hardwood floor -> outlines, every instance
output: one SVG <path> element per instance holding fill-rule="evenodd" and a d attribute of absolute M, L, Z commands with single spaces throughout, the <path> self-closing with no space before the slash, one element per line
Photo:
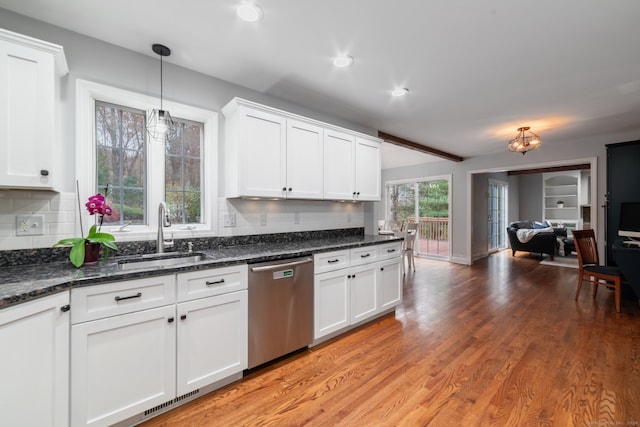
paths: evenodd
<path fill-rule="evenodd" d="M 146 422 L 143 426 L 233 426 L 248 425 L 301 426 L 565 426 L 640 425 L 640 309 L 636 301 L 623 299 L 621 313 L 615 313 L 614 293 L 601 288 L 594 302 L 589 287 L 574 301 L 577 278 L 577 269 L 541 265 L 536 257 L 521 252 L 515 257 L 505 250 L 471 266 L 462 266 L 440 261 L 417 259 L 417 270 L 405 279 L 404 304 L 397 311 L 331 341 L 245 377 L 241 380 Z"/>

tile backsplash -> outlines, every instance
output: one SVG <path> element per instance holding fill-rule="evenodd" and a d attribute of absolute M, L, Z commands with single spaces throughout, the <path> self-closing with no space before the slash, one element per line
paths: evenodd
<path fill-rule="evenodd" d="M 360 228 L 364 227 L 364 203 L 344 203 L 324 201 L 284 200 L 256 200 L 219 198 L 217 213 L 217 236 L 226 237 L 339 229 Z M 77 201 L 73 192 L 63 193 L 44 191 L 12 190 L 0 190 L 0 250 L 17 250 L 43 248 L 49 248 L 60 239 L 76 235 Z M 44 216 L 43 234 L 35 236 L 17 236 L 17 215 L 40 215 Z M 231 215 L 234 220 L 234 226 L 228 226 L 224 221 Z"/>
<path fill-rule="evenodd" d="M 62 238 L 72 236 L 75 232 L 75 221 L 77 208 L 75 198 L 75 193 L 60 193 L 45 191 L 11 190 L 0 190 L 0 250 L 30 249 L 34 248 L 49 247 Z M 43 235 L 21 236 L 16 235 L 17 227 L 16 217 L 20 215 L 40 215 L 44 216 Z"/>

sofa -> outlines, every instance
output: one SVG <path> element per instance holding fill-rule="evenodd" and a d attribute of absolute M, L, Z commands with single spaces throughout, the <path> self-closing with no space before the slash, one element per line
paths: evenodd
<path fill-rule="evenodd" d="M 524 251 L 532 253 L 548 254 L 551 260 L 553 260 L 558 244 L 556 235 L 552 227 L 547 222 L 523 221 L 517 221 L 511 223 L 507 229 L 512 255 L 515 256 L 516 251 Z M 517 230 L 523 230 L 519 234 Z"/>

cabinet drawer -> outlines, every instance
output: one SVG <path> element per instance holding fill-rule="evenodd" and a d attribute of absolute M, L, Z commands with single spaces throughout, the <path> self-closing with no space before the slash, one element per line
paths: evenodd
<path fill-rule="evenodd" d="M 385 244 L 377 246 L 378 252 L 378 259 L 382 260 L 395 258 L 401 256 L 402 246 L 402 242 L 395 242 L 391 243 Z"/>
<path fill-rule="evenodd" d="M 73 324 L 81 322 L 119 315 L 175 303 L 175 275 L 170 275 L 160 276 L 77 288 L 71 289 L 71 320 Z"/>
<path fill-rule="evenodd" d="M 315 274 L 342 269 L 349 267 L 349 250 L 342 250 L 340 251 L 336 251 L 317 254 L 314 255 L 314 272 Z"/>
<path fill-rule="evenodd" d="M 365 264 L 376 261 L 378 258 L 378 251 L 376 246 L 364 246 L 366 247 L 355 248 L 350 250 L 350 265 L 355 266 Z"/>
<path fill-rule="evenodd" d="M 178 302 L 180 302 L 247 289 L 247 264 L 227 267 L 183 273 L 177 275 Z"/>

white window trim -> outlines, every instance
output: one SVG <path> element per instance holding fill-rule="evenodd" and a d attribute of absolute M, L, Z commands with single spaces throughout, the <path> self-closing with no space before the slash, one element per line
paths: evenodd
<path fill-rule="evenodd" d="M 96 186 L 95 100 L 143 110 L 149 114 L 152 109 L 160 105 L 161 99 L 81 79 L 77 79 L 76 85 L 76 177 L 79 187 L 82 217 L 85 236 L 94 220 L 83 207 L 88 197 L 94 194 Z M 190 225 L 180 224 L 163 229 L 166 239 L 171 235 L 175 238 L 204 237 L 217 235 L 216 221 L 217 213 L 218 183 L 218 113 L 211 111 L 174 102 L 163 100 L 163 107 L 175 117 L 203 123 L 204 129 L 201 190 L 204 201 L 202 215 L 203 223 Z M 151 240 L 156 238 L 158 222 L 157 208 L 161 200 L 158 196 L 150 193 L 147 202 L 148 225 L 132 225 L 127 227 L 125 232 L 118 232 L 119 226 L 103 226 L 103 231 L 113 233 L 117 241 Z M 154 150 L 150 143 L 147 165 L 147 180 L 149 185 L 155 176 L 164 176 L 164 160 L 163 150 Z M 77 220 L 76 225 L 77 236 L 80 232 L 80 224 Z"/>

